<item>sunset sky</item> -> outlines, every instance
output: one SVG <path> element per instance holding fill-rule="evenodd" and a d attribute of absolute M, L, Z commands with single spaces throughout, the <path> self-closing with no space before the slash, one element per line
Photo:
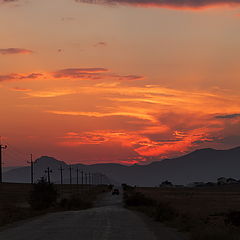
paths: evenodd
<path fill-rule="evenodd" d="M 0 0 L 0 30 L 1 34 L 0 49 L 0 132 L 2 143 L 10 145 L 4 152 L 4 166 L 26 165 L 30 152 L 36 158 L 42 155 L 52 156 L 69 163 L 83 162 L 87 164 L 107 162 L 116 162 L 124 164 L 146 164 L 152 161 L 179 156 L 196 149 L 208 147 L 224 149 L 240 146 L 240 0 L 228 1 L 222 0 L 35 0 Z"/>

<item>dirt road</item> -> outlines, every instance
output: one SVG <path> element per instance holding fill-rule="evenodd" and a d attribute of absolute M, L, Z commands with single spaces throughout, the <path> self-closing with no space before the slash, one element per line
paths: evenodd
<path fill-rule="evenodd" d="M 14 225 L 4 230 L 0 231 L 0 240 L 79 240 L 155 240 L 159 239 L 166 240 L 182 240 L 177 236 L 170 232 L 163 231 L 163 237 L 155 236 L 154 232 L 150 230 L 145 222 L 137 214 L 122 207 L 122 196 L 113 196 L 110 194 L 106 194 L 103 198 L 96 203 L 96 207 L 88 210 L 62 212 L 49 214 L 30 221 L 23 222 L 20 224 Z"/>

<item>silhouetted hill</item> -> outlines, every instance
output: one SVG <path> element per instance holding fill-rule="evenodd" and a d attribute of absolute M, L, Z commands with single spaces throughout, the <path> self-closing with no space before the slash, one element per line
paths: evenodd
<path fill-rule="evenodd" d="M 197 181 L 216 181 L 216 179 L 223 176 L 226 177 L 230 177 L 240 179 L 240 147 L 230 149 L 228 150 L 217 150 L 209 148 L 197 150 L 183 156 L 177 158 L 169 159 L 151 163 L 148 165 L 135 165 L 129 166 L 113 163 L 96 164 L 90 165 L 78 164 L 72 165 L 73 171 L 73 176 L 77 175 L 75 172 L 77 167 L 82 170 L 88 172 L 97 172 L 102 173 L 109 177 L 110 180 L 120 183 L 125 183 L 142 186 L 154 186 L 159 185 L 162 181 L 169 180 L 176 184 L 185 184 Z M 43 156 L 35 161 L 34 167 L 36 179 L 37 179 L 44 175 L 48 166 L 54 171 L 51 175 L 53 180 L 59 182 L 60 175 L 59 170 L 60 164 L 65 169 L 64 174 L 65 182 L 69 182 L 69 167 L 66 163 L 47 156 Z M 29 182 L 30 171 L 30 167 L 23 167 L 14 169 L 4 173 L 4 181 Z"/>
<path fill-rule="evenodd" d="M 18 168 L 22 166 L 12 166 L 10 167 L 3 167 L 2 171 L 3 169 L 3 172 L 5 172 Z"/>

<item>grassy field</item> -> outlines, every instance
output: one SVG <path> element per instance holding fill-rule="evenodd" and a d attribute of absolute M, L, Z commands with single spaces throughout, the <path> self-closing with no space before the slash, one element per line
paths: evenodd
<path fill-rule="evenodd" d="M 30 191 L 32 190 L 33 186 L 30 184 L 4 183 L 0 185 L 0 226 L 19 220 L 43 214 L 52 211 L 60 211 L 72 209 L 76 208 L 77 209 L 85 208 L 91 206 L 99 194 L 109 190 L 108 189 L 107 186 L 102 186 L 77 185 L 75 184 L 71 185 L 67 184 L 61 185 L 54 185 L 57 191 L 58 195 L 58 204 L 50 209 L 42 210 L 37 211 L 30 208 L 29 201 Z M 84 206 L 80 206 L 79 200 L 84 200 Z M 60 203 L 63 202 L 64 206 Z M 71 199 L 71 204 L 69 203 Z"/>
<path fill-rule="evenodd" d="M 130 200 L 130 205 L 137 210 L 139 210 L 153 217 L 157 220 L 162 221 L 169 225 L 177 228 L 181 231 L 190 232 L 191 239 L 198 240 L 216 240 L 214 239 L 225 240 L 240 239 L 240 185 L 206 187 L 188 188 L 136 188 L 128 193 L 128 200 L 129 196 L 133 196 L 132 203 Z M 230 215 L 230 224 L 229 221 L 229 215 L 232 211 L 234 216 Z M 143 198 L 142 203 L 137 200 Z M 138 206 L 134 206 L 134 200 L 136 204 Z M 235 224 L 232 224 L 232 219 Z M 139 195 L 135 193 L 141 193 Z"/>

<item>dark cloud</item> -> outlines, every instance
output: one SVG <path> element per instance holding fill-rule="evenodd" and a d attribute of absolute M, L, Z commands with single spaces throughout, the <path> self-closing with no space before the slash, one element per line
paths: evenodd
<path fill-rule="evenodd" d="M 76 19 L 73 17 L 63 17 L 62 16 L 61 21 L 74 21 Z"/>
<path fill-rule="evenodd" d="M 87 78 L 98 77 L 99 74 L 103 73 L 108 71 L 108 69 L 104 68 L 67 68 L 69 69 L 65 69 L 59 70 L 53 73 L 53 76 L 56 78 L 62 78 L 66 77 L 75 78 Z"/>
<path fill-rule="evenodd" d="M 240 117 L 240 113 L 237 113 L 235 114 L 221 115 L 215 116 L 216 119 L 231 119 Z"/>
<path fill-rule="evenodd" d="M 20 54 L 30 54 L 34 52 L 32 51 L 27 49 L 17 48 L 8 48 L 4 49 L 0 49 L 0 54 L 5 55 Z"/>
<path fill-rule="evenodd" d="M 119 75 L 120 76 L 115 76 L 119 79 L 117 80 L 139 80 L 144 79 L 144 77 L 140 75 L 127 75 L 123 76 Z"/>
<path fill-rule="evenodd" d="M 0 75 L 0 82 L 9 81 L 29 80 L 40 79 L 38 78 L 44 79 L 48 79 L 49 77 L 55 79 L 63 79 L 63 78 L 67 79 L 88 80 L 109 80 L 111 79 L 121 81 L 135 80 L 139 80 L 143 79 L 143 76 L 139 75 L 121 75 L 113 73 L 110 72 L 109 69 L 103 68 L 67 68 L 65 69 L 61 69 L 57 71 L 50 73 L 49 72 L 43 73 L 30 73 L 24 74 L 14 73 L 2 75 Z"/>
<path fill-rule="evenodd" d="M 103 68 L 70 68 L 66 69 L 62 69 L 57 71 L 51 74 L 56 78 L 63 78 L 82 79 L 91 79 L 95 80 L 102 79 L 114 79 L 123 81 L 124 80 L 140 80 L 144 78 L 143 76 L 139 75 L 121 75 L 113 73 L 110 72 L 109 69 Z"/>
<path fill-rule="evenodd" d="M 76 2 L 80 2 L 96 4 L 114 5 L 115 4 L 124 4 L 147 7 L 149 6 L 156 7 L 163 7 L 179 9 L 198 9 L 211 7 L 218 6 L 233 6 L 238 5 L 240 4 L 240 0 L 75 0 Z"/>
<path fill-rule="evenodd" d="M 198 145 L 203 143 L 207 143 L 214 142 L 214 140 L 212 139 L 210 140 L 198 140 L 191 143 L 196 144 Z"/>
<path fill-rule="evenodd" d="M 42 76 L 42 74 L 38 73 L 24 74 L 26 75 L 21 74 L 17 74 L 13 73 L 13 74 L 4 75 L 0 75 L 0 82 L 7 81 L 14 81 L 21 80 L 36 79 Z"/>
<path fill-rule="evenodd" d="M 94 43 L 94 47 L 106 47 L 107 46 L 107 42 L 101 41 L 99 43 L 98 41 L 95 45 Z"/>
<path fill-rule="evenodd" d="M 0 0 L 0 3 L 4 3 L 17 2 L 19 0 Z"/>

